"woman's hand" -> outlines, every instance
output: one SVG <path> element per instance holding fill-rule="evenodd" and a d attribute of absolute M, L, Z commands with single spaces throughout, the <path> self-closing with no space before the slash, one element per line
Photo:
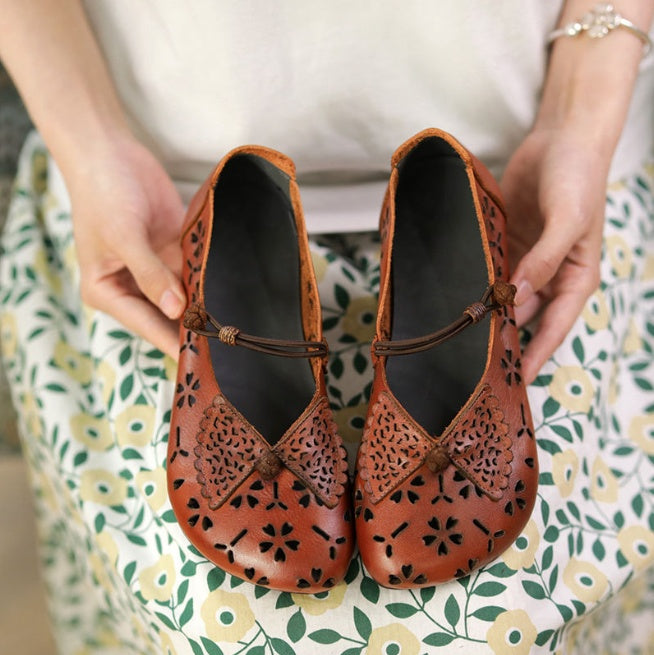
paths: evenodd
<path fill-rule="evenodd" d="M 176 359 L 178 354 L 178 328 L 175 320 L 181 315 L 186 301 L 179 277 L 181 270 L 181 251 L 179 239 L 183 216 L 182 202 L 171 180 L 159 163 L 147 149 L 131 137 L 125 136 L 102 146 L 99 152 L 91 152 L 71 178 L 66 180 L 71 195 L 74 230 L 81 277 L 81 291 L 83 300 L 90 305 L 107 313 Z"/>
<path fill-rule="evenodd" d="M 124 110 L 80 0 L 59 0 L 55 3 L 45 3 L 40 0 L 0 0 L 0 56 L 14 79 L 33 119 L 61 170 L 71 197 L 75 237 L 81 272 L 81 292 L 87 303 L 106 312 L 171 355 L 177 357 L 177 328 L 172 319 L 179 318 L 186 301 L 179 278 L 181 267 L 179 235 L 183 217 L 182 203 L 169 177 L 151 153 L 132 136 Z M 35 39 L 39 46 L 30 48 L 24 45 Z"/>
<path fill-rule="evenodd" d="M 589 140 L 577 130 L 555 129 L 536 129 L 529 134 L 510 159 L 501 184 L 507 207 L 509 246 L 513 273 L 512 282 L 518 287 L 516 317 L 519 325 L 523 325 L 542 311 L 536 333 L 526 349 L 523 359 L 523 374 L 527 384 L 533 380 L 542 366 L 565 337 L 598 284 L 604 219 L 606 179 L 610 160 L 604 153 L 593 150 Z"/>
<path fill-rule="evenodd" d="M 604 219 L 606 184 L 611 161 L 625 122 L 643 51 L 642 42 L 627 30 L 616 29 L 604 39 L 593 39 L 585 34 L 572 38 L 564 36 L 557 38 L 552 47 L 539 111 L 532 129 L 509 161 L 501 184 L 507 205 L 510 257 L 514 266 L 512 281 L 519 288 L 516 297 L 518 324 L 524 324 L 542 310 L 536 334 L 524 353 L 523 372 L 526 382 L 532 382 L 541 367 L 563 340 L 598 283 Z M 654 14 L 654 0 L 622 0 L 621 11 L 643 30 L 648 30 Z M 588 0 L 565 0 L 559 20 L 559 26 L 566 25 L 588 12 Z"/>

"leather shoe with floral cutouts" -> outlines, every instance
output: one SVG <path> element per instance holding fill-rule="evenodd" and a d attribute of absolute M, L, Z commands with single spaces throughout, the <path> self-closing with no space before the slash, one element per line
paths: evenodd
<path fill-rule="evenodd" d="M 357 461 L 354 502 L 358 546 L 367 571 L 382 585 L 399 588 L 428 586 L 461 577 L 494 559 L 516 539 L 530 516 L 536 495 L 538 475 L 536 447 L 526 391 L 520 374 L 520 349 L 512 305 L 515 288 L 508 284 L 505 220 L 499 188 L 484 166 L 447 133 L 432 129 L 417 134 L 398 149 L 392 159 L 392 173 L 380 220 L 382 237 L 380 298 L 373 354 L 375 374 L 367 421 Z"/>
<path fill-rule="evenodd" d="M 183 229 L 184 282 L 190 303 L 180 330 L 180 358 L 169 439 L 167 468 L 169 496 L 178 521 L 192 544 L 212 562 L 235 576 L 271 588 L 295 592 L 326 591 L 344 577 L 354 546 L 346 456 L 327 400 L 324 377 L 327 348 L 322 338 L 320 309 L 293 163 L 282 154 L 255 145 L 232 150 L 219 164 L 191 202 Z"/>

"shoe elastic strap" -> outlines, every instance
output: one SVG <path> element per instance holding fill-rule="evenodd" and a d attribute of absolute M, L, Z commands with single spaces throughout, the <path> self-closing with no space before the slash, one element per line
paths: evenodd
<path fill-rule="evenodd" d="M 480 300 L 466 307 L 461 316 L 449 325 L 436 332 L 424 336 L 408 339 L 374 341 L 373 348 L 375 355 L 383 356 L 411 354 L 427 350 L 446 341 L 460 332 L 471 324 L 480 322 L 487 314 L 506 305 L 513 305 L 516 289 L 515 285 L 499 280 L 486 289 Z"/>
<path fill-rule="evenodd" d="M 183 326 L 199 335 L 210 338 L 217 338 L 223 343 L 232 346 L 242 346 L 251 350 L 273 355 L 296 358 L 309 357 L 325 357 L 328 353 L 327 342 L 321 341 L 283 340 L 255 336 L 243 333 L 237 327 L 221 324 L 202 307 L 198 305 L 193 305 L 186 310 L 183 321 Z"/>

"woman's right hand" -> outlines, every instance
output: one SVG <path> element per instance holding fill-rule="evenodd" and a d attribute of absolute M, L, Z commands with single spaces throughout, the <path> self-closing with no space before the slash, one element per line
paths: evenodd
<path fill-rule="evenodd" d="M 184 212 L 180 197 L 170 178 L 156 158 L 141 144 L 130 136 L 123 135 L 90 149 L 89 155 L 68 174 L 66 181 L 71 196 L 75 241 L 80 270 L 82 300 L 89 305 L 105 312 L 177 360 L 178 353 L 178 320 L 187 302 L 180 280 L 181 264 L 180 234 Z"/>

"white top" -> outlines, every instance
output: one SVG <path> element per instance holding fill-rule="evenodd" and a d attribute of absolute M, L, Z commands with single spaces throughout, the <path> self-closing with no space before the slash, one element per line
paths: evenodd
<path fill-rule="evenodd" d="M 393 152 L 403 141 L 425 127 L 439 127 L 454 135 L 499 177 L 509 157 L 533 123 L 546 66 L 546 36 L 555 26 L 561 3 L 550 0 L 504 0 L 498 3 L 475 0 L 331 0 L 221 1 L 140 0 L 128 3 L 115 0 L 86 0 L 87 11 L 137 135 L 159 156 L 187 201 L 218 160 L 231 148 L 247 143 L 266 145 L 288 154 L 296 163 L 309 232 L 375 230 Z M 611 180 L 629 173 L 648 156 L 654 143 L 654 68 L 651 57 L 643 63 L 629 120 L 612 166 Z"/>

